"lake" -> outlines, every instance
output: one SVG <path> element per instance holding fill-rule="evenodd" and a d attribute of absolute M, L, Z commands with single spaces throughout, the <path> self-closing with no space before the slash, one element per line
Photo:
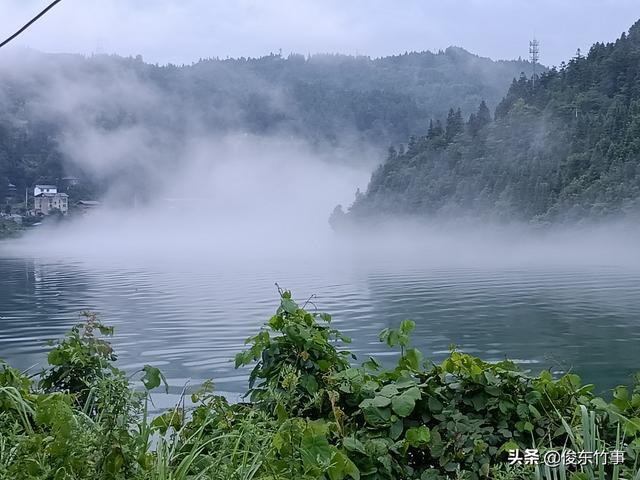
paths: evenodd
<path fill-rule="evenodd" d="M 46 340 L 58 338 L 75 323 L 81 310 L 96 310 L 104 322 L 115 327 L 114 343 L 121 367 L 131 372 L 148 363 L 163 369 L 175 394 L 187 383 L 193 385 L 212 377 L 218 389 L 225 392 L 244 392 L 247 370 L 235 371 L 231 359 L 243 346 L 243 341 L 267 321 L 279 303 L 275 283 L 292 290 L 296 299 L 303 302 L 312 295 L 318 309 L 333 314 L 335 325 L 353 338 L 352 349 L 363 362 L 371 354 L 391 363 L 396 356 L 377 340 L 378 331 L 410 317 L 418 324 L 412 342 L 430 359 L 441 361 L 451 344 L 490 361 L 509 357 L 535 372 L 547 367 L 556 372 L 576 371 L 587 381 L 596 383 L 599 391 L 630 380 L 632 373 L 640 368 L 640 270 L 635 267 L 597 265 L 473 267 L 417 265 L 413 263 L 378 263 L 355 258 L 344 258 L 339 261 L 276 262 L 156 261 L 61 259 L 12 256 L 0 259 L 0 357 L 21 368 L 40 369 L 46 357 Z"/>

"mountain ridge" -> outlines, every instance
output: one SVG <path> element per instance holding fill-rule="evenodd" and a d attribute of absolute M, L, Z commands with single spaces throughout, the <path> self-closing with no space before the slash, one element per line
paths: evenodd
<path fill-rule="evenodd" d="M 496 62 L 454 49 L 440 52 L 411 53 L 376 59 L 341 55 L 291 56 L 271 55 L 254 59 L 207 59 L 182 68 L 174 65 L 159 66 L 145 63 L 141 57 L 93 56 L 23 52 L 12 58 L 0 56 L 0 189 L 9 182 L 20 190 L 37 182 L 53 182 L 65 175 L 83 176 L 83 171 L 59 145 L 65 136 L 77 136 L 87 133 L 116 133 L 138 128 L 150 132 L 149 136 L 161 143 L 168 139 L 178 143 L 197 129 L 206 134 L 222 134 L 226 132 L 245 132 L 258 135 L 291 135 L 315 143 L 337 145 L 346 141 L 385 146 L 423 129 L 429 118 L 446 116 L 447 99 L 466 98 L 462 109 L 467 112 L 482 98 L 496 105 L 510 80 L 528 67 L 527 62 L 509 61 Z"/>

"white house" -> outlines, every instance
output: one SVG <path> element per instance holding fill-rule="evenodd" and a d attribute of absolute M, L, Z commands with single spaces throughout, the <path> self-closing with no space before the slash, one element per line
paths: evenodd
<path fill-rule="evenodd" d="M 56 210 L 65 215 L 68 211 L 68 195 L 64 193 L 58 193 L 56 185 L 36 185 L 34 189 L 34 212 L 37 214 L 49 215 L 52 211 Z"/>

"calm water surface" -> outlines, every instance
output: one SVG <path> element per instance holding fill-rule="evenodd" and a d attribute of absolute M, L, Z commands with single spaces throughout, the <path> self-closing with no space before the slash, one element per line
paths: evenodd
<path fill-rule="evenodd" d="M 115 344 L 121 367 L 131 371 L 149 363 L 162 368 L 175 393 L 186 383 L 194 384 L 211 377 L 222 392 L 241 392 L 245 389 L 246 371 L 235 371 L 230 360 L 243 346 L 243 341 L 263 324 L 277 307 L 276 281 L 303 301 L 314 293 L 318 309 L 332 313 L 337 326 L 355 339 L 352 348 L 362 360 L 373 353 L 391 362 L 393 354 L 377 341 L 378 331 L 409 317 L 418 323 L 413 342 L 430 358 L 442 360 L 450 343 L 490 361 L 510 357 L 529 369 L 574 370 L 603 389 L 629 381 L 631 374 L 640 368 L 640 270 L 621 267 L 438 268 L 425 266 L 376 265 L 358 261 L 262 264 L 236 264 L 162 262 L 88 261 L 0 258 L 0 356 L 20 368 L 41 367 L 47 350 L 46 340 L 59 337 L 77 320 L 79 311 L 87 309 L 99 312 L 103 321 L 116 327 Z"/>

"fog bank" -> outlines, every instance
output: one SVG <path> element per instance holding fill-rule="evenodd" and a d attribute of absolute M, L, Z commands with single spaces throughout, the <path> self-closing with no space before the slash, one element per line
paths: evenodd
<path fill-rule="evenodd" d="M 472 268 L 561 268 L 565 266 L 609 266 L 640 269 L 640 230 L 638 226 L 620 222 L 585 226 L 563 226 L 542 230 L 525 225 L 430 225 L 423 221 L 396 221 L 371 228 L 334 233 L 328 225 L 326 213 L 336 198 L 349 196 L 352 183 L 362 177 L 361 173 L 317 164 L 298 169 L 274 168 L 273 158 L 257 170 L 243 170 L 224 163 L 215 170 L 222 175 L 202 180 L 213 189 L 208 194 L 195 189 L 191 198 L 166 197 L 161 203 L 133 209 L 105 209 L 88 216 L 59 224 L 36 227 L 26 237 L 1 244 L 2 256 L 33 257 L 54 259 L 141 264 L 177 263 L 195 269 L 209 265 L 225 265 L 251 270 L 252 264 L 261 266 L 289 262 L 310 268 L 326 264 L 361 265 L 371 269 Z M 318 186 L 317 179 L 324 179 L 325 189 Z"/>

